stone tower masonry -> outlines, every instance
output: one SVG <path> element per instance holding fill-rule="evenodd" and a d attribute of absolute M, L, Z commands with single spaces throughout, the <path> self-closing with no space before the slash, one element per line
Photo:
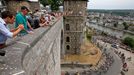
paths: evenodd
<path fill-rule="evenodd" d="M 64 24 L 63 39 L 63 49 L 62 53 L 65 54 L 80 54 L 80 48 L 81 44 L 83 41 L 82 42 L 83 34 L 83 30 L 85 23 L 86 13 L 87 1 L 89 0 L 64 0 L 64 13 L 66 13 L 66 15 L 64 15 Z"/>

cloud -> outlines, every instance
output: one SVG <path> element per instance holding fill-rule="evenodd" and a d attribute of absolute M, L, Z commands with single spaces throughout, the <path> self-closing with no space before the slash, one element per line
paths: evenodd
<path fill-rule="evenodd" d="M 88 3 L 88 8 L 95 9 L 134 9 L 134 3 L 133 5 L 134 1 L 134 0 L 90 0 Z"/>

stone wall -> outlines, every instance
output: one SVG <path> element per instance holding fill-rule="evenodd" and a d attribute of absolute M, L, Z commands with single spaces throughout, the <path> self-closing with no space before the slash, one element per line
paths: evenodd
<path fill-rule="evenodd" d="M 60 47 L 61 31 L 60 33 L 61 29 L 61 21 L 57 23 L 59 24 L 54 26 L 40 39 L 41 40 L 37 42 L 35 46 L 30 49 L 31 51 L 27 53 L 23 59 L 24 59 L 23 63 L 24 67 L 27 72 L 27 75 L 60 75 Z"/>
<path fill-rule="evenodd" d="M 32 11 L 35 11 L 35 9 L 40 9 L 40 7 L 39 2 L 34 2 L 20 1 L 15 1 L 11 0 L 13 1 L 8 1 L 7 4 L 7 9 L 11 11 L 15 14 L 16 14 L 16 12 L 20 11 L 20 7 L 23 6 L 27 6 L 30 10 L 30 11 L 34 12 Z"/>
<path fill-rule="evenodd" d="M 64 11 L 69 12 L 73 12 L 70 14 L 75 15 L 86 15 L 86 10 L 85 12 L 87 5 L 87 1 L 75 0 L 77 1 L 73 0 L 67 0 L 69 1 L 64 1 Z"/>
<path fill-rule="evenodd" d="M 61 31 L 63 20 L 61 17 L 60 19 L 53 23 L 51 27 L 39 28 L 35 30 L 34 29 L 34 34 L 31 35 L 29 34 L 25 36 L 20 38 L 20 37 L 15 38 L 11 40 L 8 40 L 7 44 L 8 46 L 3 50 L 6 50 L 6 56 L 3 58 L 4 62 L 0 63 L 0 68 L 3 68 L 1 69 L 0 70 L 0 75 L 60 75 L 61 71 L 60 66 L 60 53 Z M 0 59 L 2 59 L 1 57 Z"/>
<path fill-rule="evenodd" d="M 26 7 L 30 8 L 30 6 L 28 2 L 24 1 L 8 1 L 7 4 L 7 9 L 14 13 L 15 15 L 16 13 L 16 12 L 20 11 L 20 7 L 23 6 L 28 6 Z"/>
<path fill-rule="evenodd" d="M 40 9 L 40 7 L 39 2 L 29 2 L 30 6 L 30 10 L 33 12 L 37 9 L 41 10 Z"/>

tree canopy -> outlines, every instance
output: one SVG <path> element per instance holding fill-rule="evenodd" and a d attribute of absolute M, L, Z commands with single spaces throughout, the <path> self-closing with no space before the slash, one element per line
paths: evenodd
<path fill-rule="evenodd" d="M 60 5 L 62 5 L 63 1 L 64 0 L 40 0 L 40 3 L 44 5 L 44 6 L 49 5 L 51 5 L 51 10 L 53 11 L 58 10 Z"/>
<path fill-rule="evenodd" d="M 123 22 L 124 28 L 126 30 L 128 30 L 129 26 L 126 22 Z"/>
<path fill-rule="evenodd" d="M 123 41 L 123 43 L 127 45 L 132 48 L 134 48 L 134 39 L 129 37 L 126 37 Z"/>

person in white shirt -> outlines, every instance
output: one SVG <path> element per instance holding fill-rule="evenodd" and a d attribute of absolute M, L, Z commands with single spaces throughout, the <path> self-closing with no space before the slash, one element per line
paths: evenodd
<path fill-rule="evenodd" d="M 7 24 L 13 24 L 14 22 L 15 17 L 14 17 L 12 13 L 8 11 L 5 11 L 1 13 L 0 24 L 0 56 L 2 54 L 1 51 L 1 49 L 5 47 L 6 46 L 5 42 L 6 43 L 7 38 L 11 38 L 16 36 L 20 31 L 24 29 L 24 26 L 23 25 L 19 25 L 17 28 L 10 31 Z M 3 52 L 3 51 L 2 50 L 2 52 Z M 4 52 L 5 52 L 5 51 L 4 50 Z M 4 55 L 4 54 L 3 53 L 3 55 Z"/>

